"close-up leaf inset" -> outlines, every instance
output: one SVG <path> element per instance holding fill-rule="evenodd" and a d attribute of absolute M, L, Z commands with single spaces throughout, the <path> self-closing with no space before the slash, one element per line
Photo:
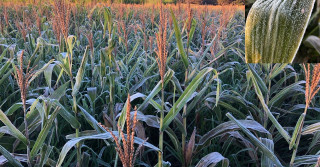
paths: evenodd
<path fill-rule="evenodd" d="M 292 63 L 294 60 L 308 25 L 315 2 L 315 0 L 257 0 L 252 6 L 247 17 L 245 31 L 246 63 Z"/>

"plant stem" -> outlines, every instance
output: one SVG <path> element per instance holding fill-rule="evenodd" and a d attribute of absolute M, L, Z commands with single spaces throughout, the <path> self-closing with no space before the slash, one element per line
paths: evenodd
<path fill-rule="evenodd" d="M 187 132 L 187 124 L 186 126 L 187 122 L 186 114 L 187 110 L 187 104 L 185 104 L 183 108 L 183 116 L 182 114 L 183 120 L 183 127 L 185 132 Z M 184 134 L 182 134 L 182 155 L 184 155 L 185 149 L 186 139 L 186 135 Z M 185 77 L 185 86 L 186 88 L 186 84 L 188 77 L 188 71 L 186 68 Z M 182 163 L 184 167 L 185 166 L 186 166 L 184 159 Z"/>
<path fill-rule="evenodd" d="M 81 147 L 79 141 L 76 146 L 77 148 L 77 167 L 80 167 L 81 163 Z M 73 96 L 73 106 L 76 120 L 78 120 L 77 113 L 76 98 L 77 97 Z M 79 128 L 76 128 L 76 138 L 79 137 Z"/>
<path fill-rule="evenodd" d="M 81 147 L 79 141 L 76 145 L 77 151 L 77 167 L 80 167 L 81 163 Z M 78 121 L 77 113 L 77 109 L 76 98 L 77 97 L 73 96 L 73 108 L 75 115 L 76 120 Z M 76 128 L 76 137 L 79 137 L 79 128 Z M 71 80 L 72 90 L 74 89 L 72 77 Z"/>
<path fill-rule="evenodd" d="M 71 55 L 71 58 L 69 55 L 69 62 L 70 74 L 70 78 L 72 90 L 72 93 L 74 89 L 74 85 L 72 71 L 72 49 L 71 52 L 68 48 L 67 50 L 69 50 L 69 51 Z M 79 142 L 76 144 L 77 154 L 77 167 L 80 167 L 81 165 L 81 146 Z M 75 118 L 78 122 L 78 120 L 77 113 L 78 115 L 77 109 L 76 96 L 73 96 L 73 109 L 75 116 Z M 76 138 L 79 137 L 79 128 L 76 128 Z M 67 42 L 66 43 L 67 45 Z"/>
<path fill-rule="evenodd" d="M 159 147 L 160 151 L 158 153 L 158 166 L 161 167 L 162 167 L 163 155 L 163 132 L 164 131 L 160 130 L 159 138 Z M 162 82 L 161 99 L 161 103 L 162 109 L 160 113 L 160 129 L 163 125 L 164 113 L 164 89 L 163 80 Z"/>
<path fill-rule="evenodd" d="M 298 147 L 300 142 L 301 134 L 304 122 L 304 118 L 302 121 L 302 124 L 299 130 L 298 135 L 296 140 L 296 144 L 293 151 L 290 163 L 290 167 L 292 167 L 294 163 L 294 162 L 297 152 Z M 308 105 L 307 103 L 304 111 L 304 114 L 306 114 L 308 107 L 309 103 Z"/>
<path fill-rule="evenodd" d="M 297 138 L 296 145 L 294 148 L 290 163 L 290 167 L 293 167 L 294 162 L 296 155 L 298 147 L 300 141 L 301 133 L 301 129 L 300 131 Z"/>
<path fill-rule="evenodd" d="M 116 129 L 115 117 L 114 110 L 114 88 L 115 90 L 114 83 L 115 83 L 114 80 L 115 80 L 113 75 L 111 74 L 110 89 L 110 109 L 109 107 L 110 111 L 110 116 L 112 120 L 112 125 L 113 127 L 111 128 Z"/>
<path fill-rule="evenodd" d="M 94 74 L 93 76 L 94 70 L 94 51 L 92 48 L 91 55 L 91 67 L 92 77 L 91 86 L 94 87 Z"/>
<path fill-rule="evenodd" d="M 28 126 L 26 114 L 27 110 L 26 112 L 26 105 L 24 100 L 23 105 L 24 119 L 25 129 L 25 133 L 27 141 L 27 161 L 28 167 L 32 167 L 31 163 L 30 154 L 30 146 L 29 135 Z"/>

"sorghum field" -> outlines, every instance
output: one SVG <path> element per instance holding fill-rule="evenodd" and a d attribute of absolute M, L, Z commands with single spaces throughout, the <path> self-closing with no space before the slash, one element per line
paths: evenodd
<path fill-rule="evenodd" d="M 6 2 L 1 4 L 0 73 L 0 166 L 147 166 L 196 166 L 200 167 L 213 166 L 233 167 L 256 166 L 268 167 L 281 166 L 319 166 L 320 116 L 319 92 L 320 65 L 258 64 L 245 64 L 244 39 L 245 11 L 244 6 L 214 6 L 182 4 L 153 4 L 137 5 L 100 3 L 96 4 L 70 3 L 64 0 L 31 4 Z"/>

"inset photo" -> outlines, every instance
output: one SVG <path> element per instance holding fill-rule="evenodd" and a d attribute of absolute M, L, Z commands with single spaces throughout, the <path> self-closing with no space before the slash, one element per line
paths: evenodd
<path fill-rule="evenodd" d="M 245 51 L 246 63 L 320 63 L 320 58 L 320 0 L 300 0 L 296 1 L 290 0 L 247 0 L 246 3 Z"/>

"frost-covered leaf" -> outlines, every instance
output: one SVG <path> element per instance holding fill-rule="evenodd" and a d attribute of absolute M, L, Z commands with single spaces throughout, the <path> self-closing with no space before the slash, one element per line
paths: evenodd
<path fill-rule="evenodd" d="M 246 63 L 291 63 L 294 59 L 301 42 L 311 15 L 315 0 L 257 0 L 253 5 L 248 15 L 246 25 L 245 31 Z"/>
<path fill-rule="evenodd" d="M 304 43 L 311 45 L 314 49 L 315 47 L 315 49 L 320 55 L 320 38 L 316 36 L 311 36 L 307 37 L 307 38 Z"/>

